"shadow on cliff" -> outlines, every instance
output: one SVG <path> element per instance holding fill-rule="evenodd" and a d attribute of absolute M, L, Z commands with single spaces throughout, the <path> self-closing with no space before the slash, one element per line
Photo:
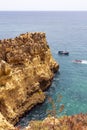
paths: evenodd
<path fill-rule="evenodd" d="M 50 97 L 53 101 L 54 100 L 52 96 L 55 92 L 56 90 L 56 88 L 55 87 L 58 87 L 56 85 L 54 86 L 53 83 L 54 85 L 56 81 L 57 81 L 57 83 L 58 85 L 60 74 L 59 70 L 55 75 L 54 80 L 53 78 L 52 84 L 49 88 L 47 88 L 45 92 L 46 96 L 46 98 L 44 102 L 45 103 L 38 104 L 29 111 L 25 113 L 23 117 L 21 119 L 20 117 L 19 123 L 16 124 L 16 126 L 24 127 L 28 125 L 31 120 L 42 120 L 47 117 L 49 113 L 48 112 L 50 109 L 50 107 L 49 107 L 51 103 L 49 100 Z M 55 100 L 54 103 L 55 105 Z M 53 109 L 52 107 L 51 110 Z"/>

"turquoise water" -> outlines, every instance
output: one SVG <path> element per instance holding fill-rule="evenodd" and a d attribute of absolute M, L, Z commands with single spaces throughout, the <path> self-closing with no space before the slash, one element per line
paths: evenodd
<path fill-rule="evenodd" d="M 87 64 L 78 64 L 72 63 L 72 60 L 79 59 L 83 60 L 87 60 L 87 12 L 0 12 L 0 39 L 7 38 L 12 38 L 20 34 L 20 33 L 40 31 L 41 32 L 46 32 L 47 40 L 51 50 L 53 56 L 60 65 L 60 72 L 56 73 L 55 77 L 51 86 L 46 92 L 47 97 L 51 97 L 53 100 L 56 107 L 56 116 L 67 115 L 71 115 L 79 113 L 86 113 L 87 111 Z M 30 119 L 42 119 L 46 117 L 47 115 L 47 111 L 51 109 L 52 109 L 51 104 L 47 98 L 45 102 L 41 105 L 38 105 L 29 112 L 20 120 L 19 125 L 27 125 Z M 69 56 L 60 56 L 56 53 L 60 50 L 66 50 L 70 52 Z M 63 111 L 59 113 L 59 108 L 63 105 L 64 105 L 64 107 Z M 62 97 L 60 102 L 58 102 L 58 100 L 61 94 Z"/>

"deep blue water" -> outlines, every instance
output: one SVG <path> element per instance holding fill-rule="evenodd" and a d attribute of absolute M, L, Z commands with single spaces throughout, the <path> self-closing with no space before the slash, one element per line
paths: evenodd
<path fill-rule="evenodd" d="M 56 107 L 56 110 L 57 116 L 65 115 L 63 114 L 70 115 L 80 113 L 82 112 L 85 113 L 87 112 L 87 64 L 78 64 L 72 63 L 72 60 L 76 59 L 87 60 L 87 12 L 0 12 L 0 39 L 7 38 L 13 38 L 21 33 L 30 32 L 46 32 L 47 40 L 51 50 L 53 56 L 60 65 L 60 73 L 57 73 L 50 88 L 47 90 L 46 94 L 54 100 L 54 103 Z M 51 102 L 50 104 L 47 98 L 46 101 L 41 105 L 39 105 L 32 109 L 32 111 L 27 113 L 21 120 L 19 124 L 20 125 L 27 125 L 28 121 L 32 119 L 42 119 L 47 116 L 47 111 L 51 109 Z M 70 52 L 69 56 L 60 56 L 56 53 L 60 50 L 67 50 Z M 60 114 L 58 109 L 62 106 L 60 105 L 64 105 L 64 109 Z M 61 94 L 62 96 L 61 100 L 59 103 L 58 100 Z"/>

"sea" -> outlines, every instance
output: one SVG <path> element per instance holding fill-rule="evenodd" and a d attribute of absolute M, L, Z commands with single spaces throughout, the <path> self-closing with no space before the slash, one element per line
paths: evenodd
<path fill-rule="evenodd" d="M 82 113 L 87 113 L 87 12 L 75 12 L 69 11 L 71 12 L 63 11 L 53 11 L 47 12 L 49 11 L 44 11 L 16 12 L 11 12 L 7 11 L 9 12 L 0 12 L 0 39 L 9 38 L 13 38 L 23 33 L 30 32 L 45 32 L 46 34 L 47 41 L 51 50 L 53 56 L 57 63 L 59 63 L 60 67 L 59 71 L 56 73 L 51 86 L 50 87 L 45 93 L 47 98 L 46 98 L 45 102 L 36 106 L 30 111 L 25 114 L 23 118 L 22 117 L 17 125 L 24 126 L 22 127 L 27 126 L 30 120 L 41 120 L 50 115 L 52 115 L 58 117 L 65 115 L 72 115 Z M 69 55 L 67 56 L 63 55 L 58 55 L 58 51 L 68 51 Z M 78 64 L 73 62 L 73 60 L 77 60 L 75 59 L 86 61 Z"/>

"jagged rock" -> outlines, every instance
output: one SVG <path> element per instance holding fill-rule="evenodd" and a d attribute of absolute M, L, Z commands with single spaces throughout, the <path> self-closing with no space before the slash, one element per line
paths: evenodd
<path fill-rule="evenodd" d="M 26 130 L 87 130 L 87 114 L 82 114 L 81 112 L 81 114 L 69 116 L 64 116 L 59 118 L 53 117 L 48 117 L 46 118 L 42 121 L 31 121 L 27 127 L 26 126 Z"/>
<path fill-rule="evenodd" d="M 42 103 L 44 101 L 45 97 L 43 90 L 50 86 L 51 83 L 55 72 L 58 70 L 59 66 L 55 61 L 52 56 L 48 45 L 47 44 L 45 33 L 27 33 L 25 34 L 21 34 L 20 36 L 13 39 L 5 39 L 0 41 L 0 111 L 1 113 L 9 123 L 16 124 L 21 116 L 27 111 L 31 109 L 33 107 L 38 103 Z M 1 119 L 1 115 L 0 117 Z"/>

